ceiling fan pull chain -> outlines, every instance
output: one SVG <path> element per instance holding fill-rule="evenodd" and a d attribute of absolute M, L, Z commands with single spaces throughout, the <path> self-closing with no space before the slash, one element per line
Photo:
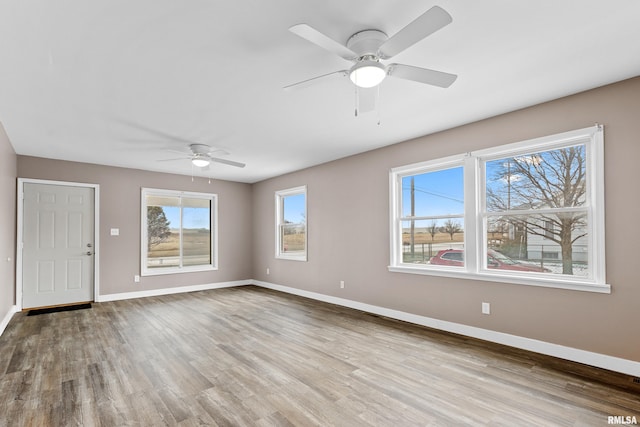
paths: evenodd
<path fill-rule="evenodd" d="M 358 87 L 354 85 L 354 95 L 355 113 L 355 117 L 358 117 L 359 101 L 358 91 Z"/>
<path fill-rule="evenodd" d="M 381 99 L 380 94 L 380 85 L 378 85 L 377 87 L 376 100 L 375 100 L 377 119 L 377 124 L 379 127 L 381 123 L 380 112 Z"/>

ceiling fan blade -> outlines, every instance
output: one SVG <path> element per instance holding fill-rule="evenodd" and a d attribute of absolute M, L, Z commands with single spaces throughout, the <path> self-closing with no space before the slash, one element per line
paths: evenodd
<path fill-rule="evenodd" d="M 165 151 L 176 154 L 180 154 L 184 156 L 189 156 L 193 154 L 190 151 L 186 150 L 180 150 L 168 149 Z"/>
<path fill-rule="evenodd" d="M 443 9 L 437 6 L 434 6 L 402 29 L 397 33 L 386 41 L 379 49 L 379 54 L 382 59 L 387 59 L 392 57 L 437 31 L 452 22 L 452 17 Z"/>
<path fill-rule="evenodd" d="M 188 160 L 192 158 L 190 157 L 181 157 L 177 158 L 163 159 L 156 160 L 160 162 L 171 161 L 184 160 Z"/>
<path fill-rule="evenodd" d="M 229 160 L 212 157 L 209 157 L 209 161 L 210 159 L 211 161 L 237 167 L 244 168 L 246 165 L 243 163 L 233 161 Z"/>
<path fill-rule="evenodd" d="M 298 24 L 289 28 L 289 31 L 323 48 L 328 51 L 333 53 L 347 60 L 352 60 L 357 59 L 358 55 L 342 44 L 334 40 L 307 24 Z"/>
<path fill-rule="evenodd" d="M 374 111 L 376 107 L 376 103 L 379 87 L 367 88 L 363 88 L 357 87 L 358 95 L 357 112 L 360 113 L 364 113 Z"/>
<path fill-rule="evenodd" d="M 227 151 L 222 149 L 213 149 L 206 153 L 209 156 L 214 156 L 216 155 L 221 156 L 225 156 L 231 154 Z"/>
<path fill-rule="evenodd" d="M 444 88 L 448 88 L 457 79 L 457 75 L 429 69 L 399 64 L 390 64 L 388 67 L 388 75 L 392 76 L 392 77 L 404 79 Z"/>
<path fill-rule="evenodd" d="M 283 89 L 287 91 L 295 90 L 305 88 L 315 83 L 319 80 L 335 75 L 341 74 L 344 76 L 348 76 L 348 70 L 341 70 L 315 77 L 299 82 L 286 86 Z"/>
<path fill-rule="evenodd" d="M 186 142 L 185 138 L 151 127 L 147 126 L 143 124 L 125 119 L 119 119 L 120 122 L 126 125 L 143 131 L 149 133 L 166 140 L 180 142 Z"/>

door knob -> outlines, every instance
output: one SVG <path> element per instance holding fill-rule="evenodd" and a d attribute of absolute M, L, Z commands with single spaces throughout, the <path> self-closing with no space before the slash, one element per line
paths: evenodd
<path fill-rule="evenodd" d="M 89 242 L 87 245 L 88 248 L 91 248 L 92 246 L 91 242 L 90 244 Z"/>
<path fill-rule="evenodd" d="M 88 252 L 87 250 L 86 255 L 91 256 L 89 255 L 93 255 L 93 253 L 89 251 Z"/>

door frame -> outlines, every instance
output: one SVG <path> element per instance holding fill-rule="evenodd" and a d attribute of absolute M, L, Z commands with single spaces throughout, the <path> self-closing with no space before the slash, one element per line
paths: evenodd
<path fill-rule="evenodd" d="M 21 311 L 23 307 L 23 245 L 24 205 L 24 184 L 41 184 L 63 186 L 92 188 L 94 191 L 94 257 L 93 280 L 94 284 L 93 295 L 93 300 L 97 302 L 99 294 L 99 275 L 100 269 L 99 212 L 100 188 L 99 184 L 73 182 L 25 178 L 18 178 L 17 193 L 17 216 L 16 245 L 16 286 L 15 291 L 17 311 Z"/>

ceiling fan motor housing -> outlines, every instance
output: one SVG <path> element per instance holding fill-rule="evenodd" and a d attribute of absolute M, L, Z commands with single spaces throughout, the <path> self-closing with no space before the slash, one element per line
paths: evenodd
<path fill-rule="evenodd" d="M 347 47 L 358 55 L 358 59 L 370 59 L 379 60 L 378 51 L 380 47 L 389 37 L 383 32 L 378 30 L 364 30 L 352 35 L 347 42 Z"/>
<path fill-rule="evenodd" d="M 211 148 L 207 145 L 203 144 L 190 144 L 189 146 L 192 151 L 194 155 L 206 155 L 210 152 Z"/>

